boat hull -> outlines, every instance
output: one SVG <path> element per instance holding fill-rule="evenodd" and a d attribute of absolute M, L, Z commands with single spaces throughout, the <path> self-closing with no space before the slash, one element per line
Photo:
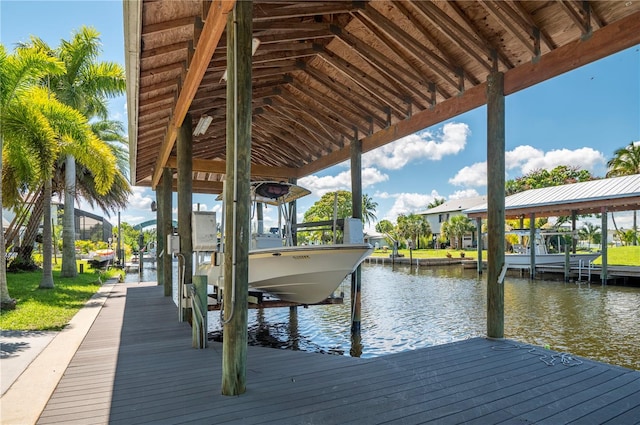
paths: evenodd
<path fill-rule="evenodd" d="M 323 301 L 332 294 L 348 274 L 352 273 L 355 269 L 374 249 L 368 244 L 343 244 L 339 245 L 318 245 L 270 248 L 249 251 L 249 289 L 266 292 L 282 300 L 303 304 L 313 304 Z M 209 285 L 221 285 L 222 266 L 215 266 L 207 264 L 198 267 L 198 273 L 207 275 Z"/>
<path fill-rule="evenodd" d="M 508 268 L 517 269 L 529 269 L 531 265 L 529 254 L 505 254 L 505 264 Z M 565 254 L 536 254 L 535 261 L 535 266 L 556 265 L 563 265 L 565 262 Z M 582 264 L 587 265 L 602 254 L 597 253 L 591 254 L 570 254 L 569 259 L 569 264 L 572 266 L 578 266 L 582 260 Z"/>
<path fill-rule="evenodd" d="M 112 262 L 115 258 L 115 251 L 110 249 L 101 249 L 103 250 L 98 250 L 93 253 L 90 262 L 97 264 L 103 264 L 108 262 Z"/>
<path fill-rule="evenodd" d="M 283 247 L 249 251 L 249 286 L 254 289 L 267 292 L 283 300 L 304 304 L 311 304 L 320 302 L 327 298 L 340 284 L 348 274 L 352 273 L 355 269 L 374 249 L 368 244 L 346 244 L 342 245 L 330 245 Z"/>

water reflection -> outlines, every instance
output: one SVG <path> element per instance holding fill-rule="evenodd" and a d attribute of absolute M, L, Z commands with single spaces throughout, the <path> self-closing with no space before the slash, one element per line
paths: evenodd
<path fill-rule="evenodd" d="M 361 353 L 361 357 L 372 357 L 486 335 L 486 277 L 478 277 L 475 270 L 465 270 L 461 267 L 415 268 L 396 266 L 395 272 L 388 266 L 364 264 L 362 280 L 362 335 L 360 341 L 352 341 L 350 333 L 350 279 L 346 280 L 338 290 L 345 293 L 345 304 L 299 308 L 296 312 L 286 308 L 249 311 L 250 338 L 254 343 L 282 348 L 353 355 Z M 507 277 L 505 284 L 505 337 L 541 346 L 549 345 L 552 349 L 640 370 L 640 288 L 635 288 L 543 281 Z M 220 334 L 218 315 L 210 313 L 210 331 Z"/>

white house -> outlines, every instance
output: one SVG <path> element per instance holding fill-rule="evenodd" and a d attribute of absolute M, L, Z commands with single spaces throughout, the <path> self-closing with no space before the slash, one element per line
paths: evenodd
<path fill-rule="evenodd" d="M 417 213 L 426 218 L 430 226 L 432 233 L 435 237 L 439 237 L 442 232 L 441 229 L 442 223 L 446 222 L 452 217 L 458 215 L 465 215 L 462 211 L 486 203 L 487 199 L 486 195 L 481 196 L 450 200 L 438 206 L 425 211 Z M 466 248 L 473 246 L 474 240 L 473 235 L 466 235 L 463 239 L 463 247 Z"/>

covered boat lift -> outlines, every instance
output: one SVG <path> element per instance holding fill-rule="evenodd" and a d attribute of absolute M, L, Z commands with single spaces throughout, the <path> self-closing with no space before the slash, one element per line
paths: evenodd
<path fill-rule="evenodd" d="M 602 264 L 601 279 L 604 284 L 607 280 L 607 218 L 609 212 L 640 210 L 640 174 L 602 179 L 524 191 L 505 198 L 505 218 L 515 219 L 529 217 L 532 224 L 536 217 L 550 217 L 569 216 L 572 220 L 572 232 L 576 231 L 576 215 L 601 214 L 601 228 L 604 236 L 601 243 Z M 485 204 L 465 210 L 465 214 L 470 218 L 475 218 L 477 222 L 477 228 L 481 228 L 481 220 L 487 217 L 489 205 Z M 535 272 L 535 251 L 531 249 L 530 271 L 532 277 Z M 478 261 L 481 268 L 481 244 L 478 244 Z M 529 238 L 534 239 L 535 228 L 531 225 Z"/>
<path fill-rule="evenodd" d="M 225 328 L 222 393 L 229 395 L 244 393 L 246 377 L 246 310 L 248 238 L 241 237 L 247 232 L 250 178 L 297 179 L 349 159 L 351 163 L 354 218 L 361 218 L 361 154 L 475 108 L 487 104 L 488 216 L 489 234 L 487 335 L 495 339 L 504 337 L 504 290 L 498 279 L 504 260 L 504 169 L 505 133 L 504 96 L 518 91 L 640 43 L 640 1 L 493 2 L 489 1 L 334 1 L 134 0 L 124 2 L 127 85 L 132 184 L 152 187 L 157 191 L 160 253 L 170 229 L 172 191 L 178 190 L 178 218 L 182 253 L 191 253 L 191 193 L 221 193 L 223 179 L 228 184 L 226 237 L 235 249 L 226 251 L 228 265 L 234 264 L 234 273 L 225 273 L 225 295 L 235 288 L 236 314 Z M 157 277 L 169 296 L 171 286 L 170 257 L 165 256 Z M 352 330 L 358 331 L 359 280 L 356 274 L 352 287 L 356 313 Z M 191 276 L 190 255 L 186 255 L 186 275 Z"/>

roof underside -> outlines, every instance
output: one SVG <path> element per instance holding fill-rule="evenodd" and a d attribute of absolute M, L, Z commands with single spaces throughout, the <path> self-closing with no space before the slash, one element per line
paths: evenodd
<path fill-rule="evenodd" d="M 605 207 L 607 212 L 616 211 L 640 210 L 640 174 L 635 175 L 584 182 L 524 191 L 505 198 L 505 217 L 510 218 L 528 216 L 533 213 L 538 217 L 559 216 L 570 216 L 574 211 L 578 214 L 592 214 L 601 213 Z M 487 217 L 487 204 L 465 210 L 465 212 L 469 217 Z"/>
<path fill-rule="evenodd" d="M 350 141 L 360 139 L 365 152 L 485 104 L 485 80 L 494 65 L 505 74 L 505 94 L 510 94 L 640 42 L 640 1 L 437 1 L 303 1 L 253 0 L 253 35 L 260 43 L 253 57 L 252 175 L 256 178 L 284 179 L 302 177 L 348 159 Z M 164 0 L 143 0 L 139 3 L 125 2 L 125 13 L 132 184 L 156 187 L 163 167 L 176 168 L 175 136 L 185 116 L 190 116 L 195 129 L 202 115 L 213 117 L 206 132 L 193 138 L 193 191 L 212 194 L 221 190 L 226 157 L 226 81 L 222 78 L 227 66 L 226 57 L 225 13 L 234 5 L 234 1 Z"/>

